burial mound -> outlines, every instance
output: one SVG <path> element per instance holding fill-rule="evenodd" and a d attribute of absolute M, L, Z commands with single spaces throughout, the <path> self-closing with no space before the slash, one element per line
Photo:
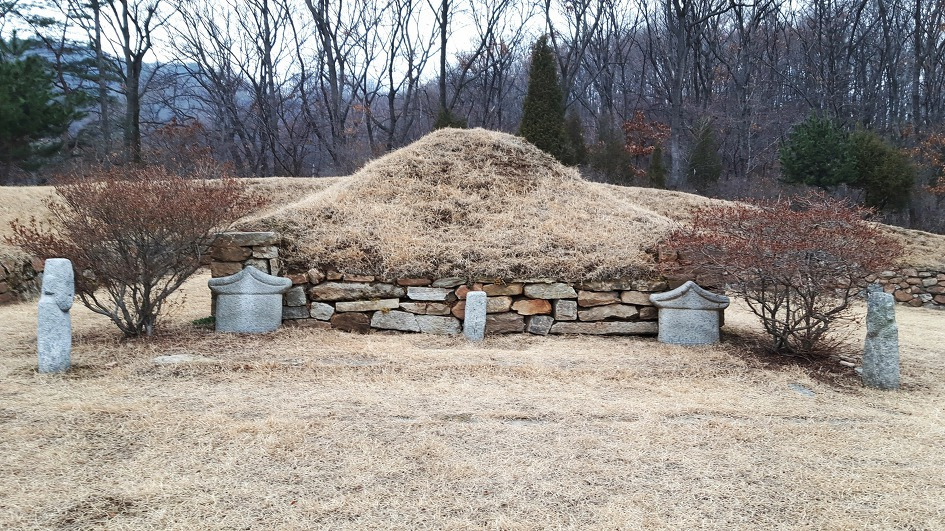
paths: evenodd
<path fill-rule="evenodd" d="M 479 129 L 445 129 L 433 132 L 410 145 L 371 162 L 353 176 L 295 202 L 246 221 L 242 230 L 276 230 L 284 236 L 282 256 L 293 270 L 316 266 L 390 278 L 410 276 L 488 278 L 547 277 L 565 281 L 640 276 L 650 273 L 655 261 L 647 252 L 671 227 L 670 219 L 615 195 L 612 188 L 584 181 L 576 170 L 566 167 L 522 139 L 507 134 Z"/>

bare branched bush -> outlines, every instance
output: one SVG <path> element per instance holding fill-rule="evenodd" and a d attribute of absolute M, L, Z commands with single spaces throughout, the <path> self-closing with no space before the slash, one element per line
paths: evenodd
<path fill-rule="evenodd" d="M 73 177 L 56 186 L 57 197 L 44 201 L 50 213 L 48 224 L 32 218 L 26 222 L 17 219 L 11 223 L 12 235 L 8 241 L 35 256 L 69 258 L 75 270 L 76 293 L 87 308 L 109 318 L 128 337 L 151 335 L 166 299 L 199 268 L 213 241 L 215 234 L 259 205 L 259 199 L 247 194 L 242 183 L 230 177 L 197 180 L 184 178 L 160 166 L 145 167 L 115 167 L 100 169 L 89 175 Z"/>
<path fill-rule="evenodd" d="M 831 324 L 845 316 L 865 277 L 890 266 L 902 253 L 902 245 L 866 220 L 872 211 L 814 192 L 803 197 L 706 206 L 696 210 L 688 225 L 673 232 L 665 242 L 666 250 L 676 251 L 681 259 L 664 265 L 668 273 L 692 272 L 697 269 L 701 274 L 719 277 L 734 294 L 744 299 L 752 311 L 759 317 L 777 353 L 808 356 L 820 352 Z"/>

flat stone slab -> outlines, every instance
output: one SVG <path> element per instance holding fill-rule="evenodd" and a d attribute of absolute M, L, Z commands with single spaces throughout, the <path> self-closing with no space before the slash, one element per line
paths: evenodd
<path fill-rule="evenodd" d="M 399 308 L 410 313 L 426 315 L 450 315 L 450 307 L 448 304 L 441 302 L 406 302 L 404 303 L 400 303 Z"/>
<path fill-rule="evenodd" d="M 561 283 L 540 283 L 536 284 L 529 284 L 524 287 L 523 292 L 526 296 L 537 299 L 560 299 L 573 298 L 577 297 L 577 293 L 569 284 Z"/>
<path fill-rule="evenodd" d="M 524 331 L 526 323 L 524 317 L 516 313 L 504 313 L 500 314 L 494 314 L 486 316 L 485 325 L 485 334 L 512 333 L 520 333 Z"/>
<path fill-rule="evenodd" d="M 277 232 L 230 232 L 220 234 L 214 241 L 214 245 L 222 247 L 227 246 L 249 247 L 275 245 L 279 239 Z"/>
<path fill-rule="evenodd" d="M 653 322 L 616 322 L 557 322 L 552 325 L 550 332 L 552 334 L 577 334 L 600 335 L 651 335 L 659 333 L 657 323 Z"/>
<path fill-rule="evenodd" d="M 445 335 L 457 335 L 462 333 L 462 327 L 460 321 L 454 317 L 450 317 L 427 315 L 417 315 L 416 320 L 422 333 Z"/>
<path fill-rule="evenodd" d="M 427 287 L 407 287 L 407 297 L 416 301 L 446 301 L 453 293 L 453 289 L 449 288 Z"/>
<path fill-rule="evenodd" d="M 360 312 L 397 309 L 400 305 L 399 299 L 382 299 L 378 300 L 357 301 L 349 302 L 337 302 L 334 309 L 338 312 Z"/>
<path fill-rule="evenodd" d="M 522 315 L 551 314 L 552 310 L 552 306 L 550 301 L 543 299 L 522 299 L 512 304 L 511 309 Z"/>
<path fill-rule="evenodd" d="M 609 318 L 630 319 L 638 316 L 639 312 L 636 306 L 620 304 L 612 304 L 610 305 L 598 306 L 578 311 L 580 321 L 600 321 Z"/>
<path fill-rule="evenodd" d="M 370 321 L 370 326 L 373 328 L 414 332 L 420 332 L 421 330 L 418 320 L 418 316 L 409 312 L 397 311 L 392 311 L 386 312 L 378 311 L 373 314 Z"/>
<path fill-rule="evenodd" d="M 199 355 L 191 354 L 182 354 L 176 354 L 164 355 L 153 358 L 153 363 L 157 365 L 169 365 L 185 363 L 216 363 L 220 360 Z"/>
<path fill-rule="evenodd" d="M 310 288 L 309 295 L 314 301 L 351 301 L 378 298 L 396 298 L 403 297 L 407 290 L 403 287 L 382 283 L 327 282 L 326 282 Z"/>
<path fill-rule="evenodd" d="M 600 292 L 580 290 L 578 293 L 577 301 L 579 306 L 583 308 L 597 306 L 614 304 L 620 302 L 619 293 L 615 291 Z"/>
<path fill-rule="evenodd" d="M 466 279 L 459 277 L 449 277 L 447 278 L 439 279 L 432 281 L 432 287 L 443 288 L 453 288 L 457 287 L 466 283 Z"/>
<path fill-rule="evenodd" d="M 361 313 L 350 312 L 348 313 L 337 313 L 331 317 L 330 321 L 332 328 L 345 331 L 361 333 L 368 333 L 371 327 L 370 323 L 371 319 L 367 314 Z"/>

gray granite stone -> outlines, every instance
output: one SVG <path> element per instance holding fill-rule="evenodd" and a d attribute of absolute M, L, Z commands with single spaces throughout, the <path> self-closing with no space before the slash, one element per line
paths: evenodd
<path fill-rule="evenodd" d="M 527 324 L 526 331 L 533 334 L 540 335 L 546 335 L 549 333 L 554 321 L 553 317 L 546 315 L 536 315 L 529 318 Z"/>
<path fill-rule="evenodd" d="M 486 293 L 481 291 L 471 291 L 467 293 L 465 301 L 465 312 L 463 324 L 463 332 L 466 338 L 472 341 L 479 341 L 483 339 L 486 325 L 488 298 Z"/>
<path fill-rule="evenodd" d="M 66 372 L 71 367 L 71 350 L 72 342 L 70 310 L 74 300 L 74 278 L 71 260 L 60 258 L 46 259 L 42 282 L 41 295 L 38 304 L 37 335 L 38 369 L 40 373 Z"/>
<path fill-rule="evenodd" d="M 439 302 L 406 302 L 399 305 L 400 309 L 414 314 L 433 315 L 449 315 L 450 311 L 450 307 L 447 303 Z"/>
<path fill-rule="evenodd" d="M 578 306 L 576 300 L 557 300 L 554 305 L 554 319 L 558 321 L 573 321 L 578 319 Z"/>
<path fill-rule="evenodd" d="M 867 301 L 867 332 L 863 357 L 862 378 L 866 386 L 882 389 L 898 389 L 900 381 L 898 330 L 895 314 L 895 300 L 891 294 L 880 292 L 874 292 L 869 294 Z"/>
<path fill-rule="evenodd" d="M 330 319 L 336 311 L 333 306 L 329 304 L 317 302 L 312 302 L 310 309 L 310 316 L 316 319 L 326 321 Z"/>
<path fill-rule="evenodd" d="M 282 322 L 283 294 L 292 287 L 291 279 L 269 275 L 252 266 L 248 266 L 234 275 L 209 280 L 208 284 L 216 299 L 216 311 L 215 316 L 216 330 L 222 332 L 255 333 L 269 332 L 277 329 Z"/>
<path fill-rule="evenodd" d="M 310 317 L 309 310 L 304 306 L 283 306 L 282 317 L 283 320 L 292 319 L 304 319 Z"/>
<path fill-rule="evenodd" d="M 381 299 L 377 300 L 372 300 L 345 302 L 337 302 L 334 309 L 338 312 L 361 312 L 366 311 L 389 310 L 397 309 L 400 304 L 399 299 Z"/>
<path fill-rule="evenodd" d="M 664 343 L 686 345 L 695 345 L 717 343 L 720 339 L 721 313 L 729 304 L 729 298 L 705 290 L 690 280 L 670 291 L 651 295 L 650 299 L 659 310 L 659 329 L 658 340 Z"/>
<path fill-rule="evenodd" d="M 457 335 L 462 333 L 462 327 L 459 320 L 453 317 L 449 317 L 428 315 L 417 315 L 416 319 L 422 333 L 446 335 Z"/>
<path fill-rule="evenodd" d="M 492 314 L 486 317 L 485 334 L 520 333 L 524 331 L 526 325 L 524 316 L 513 312 L 508 313 Z"/>
<path fill-rule="evenodd" d="M 449 288 L 427 287 L 407 287 L 407 297 L 416 301 L 446 301 L 453 293 L 453 289 Z"/>
<path fill-rule="evenodd" d="M 538 284 L 529 284 L 524 287 L 524 294 L 529 297 L 537 299 L 564 299 L 577 297 L 577 294 L 571 285 L 564 283 L 540 283 Z"/>
<path fill-rule="evenodd" d="M 371 316 L 370 326 L 373 328 L 417 332 L 421 330 L 417 320 L 417 316 L 409 312 L 395 311 L 383 312 L 385 311 L 377 311 Z"/>
<path fill-rule="evenodd" d="M 305 291 L 302 286 L 294 286 L 287 291 L 285 295 L 285 305 L 293 307 L 305 306 L 307 302 Z"/>
<path fill-rule="evenodd" d="M 608 318 L 629 319 L 637 317 L 639 313 L 637 308 L 631 305 L 617 304 L 598 306 L 578 311 L 580 321 L 600 321 Z"/>
<path fill-rule="evenodd" d="M 396 298 L 403 297 L 406 292 L 405 288 L 390 284 L 376 283 L 335 282 L 329 281 L 313 287 L 308 291 L 311 298 L 316 301 L 342 301 L 363 300 L 375 298 Z"/>
<path fill-rule="evenodd" d="M 448 277 L 450 278 L 437 279 L 432 282 L 432 287 L 441 288 L 454 288 L 459 286 L 465 284 L 466 279 L 458 277 Z"/>

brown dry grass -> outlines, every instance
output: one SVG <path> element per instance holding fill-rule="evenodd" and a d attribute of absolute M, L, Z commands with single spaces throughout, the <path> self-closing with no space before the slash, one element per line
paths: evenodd
<path fill-rule="evenodd" d="M 899 307 L 904 390 L 893 393 L 862 389 L 851 376 L 828 385 L 798 369 L 771 369 L 729 347 L 676 348 L 637 338 L 498 337 L 474 345 L 457 338 L 284 329 L 262 336 L 219 335 L 192 328 L 188 321 L 207 313 L 206 274 L 186 285 L 185 298 L 160 339 L 122 344 L 106 321 L 76 307 L 74 370 L 63 377 L 35 374 L 35 304 L 0 307 L 0 528 L 231 529 L 501 528 L 932 529 L 945 528 L 945 366 L 943 313 Z M 215 362 L 158 367 L 150 359 L 165 353 L 193 353 L 215 358 Z M 727 317 L 728 327 L 753 323 L 736 310 Z M 817 394 L 805 398 L 790 385 L 801 384 Z"/>
<path fill-rule="evenodd" d="M 632 276 L 652 267 L 652 258 L 645 253 L 671 225 L 670 220 L 632 202 L 617 200 L 610 189 L 585 182 L 575 170 L 560 165 L 553 158 L 518 137 L 492 131 L 441 129 L 408 146 L 371 162 L 356 174 L 328 189 L 251 221 L 244 226 L 260 230 L 275 228 L 291 243 L 285 258 L 301 267 L 314 264 L 337 267 L 349 272 L 380 275 L 385 277 L 416 276 L 487 278 L 546 277 L 570 280 Z"/>

